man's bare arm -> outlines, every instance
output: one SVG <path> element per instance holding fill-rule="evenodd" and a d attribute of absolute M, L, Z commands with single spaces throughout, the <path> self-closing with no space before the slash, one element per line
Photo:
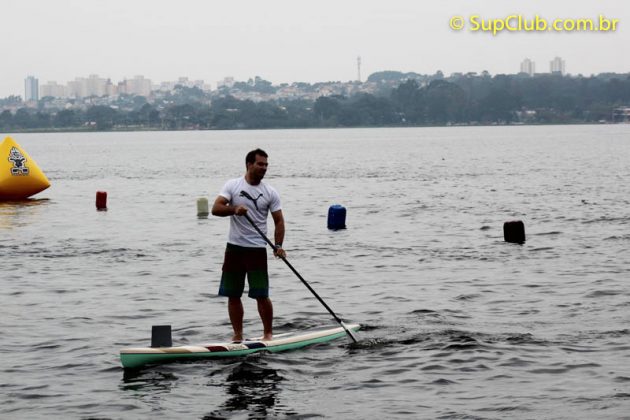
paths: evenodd
<path fill-rule="evenodd" d="M 237 215 L 241 216 L 247 213 L 247 208 L 244 206 L 231 206 L 226 198 L 222 196 L 218 196 L 215 200 L 211 211 L 212 215 L 222 217 Z"/>

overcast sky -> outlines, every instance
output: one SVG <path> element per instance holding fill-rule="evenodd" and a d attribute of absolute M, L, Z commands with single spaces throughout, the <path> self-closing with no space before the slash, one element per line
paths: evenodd
<path fill-rule="evenodd" d="M 357 78 L 357 56 L 361 56 L 363 80 L 373 72 L 387 70 L 433 74 L 439 69 L 445 73 L 489 70 L 490 74 L 518 72 L 521 61 L 527 56 L 535 61 L 537 72 L 549 72 L 549 62 L 557 55 L 565 59 L 567 73 L 588 75 L 603 72 L 630 72 L 630 0 L 618 0 L 290 0 L 0 0 L 0 98 L 13 94 L 24 95 L 24 77 L 34 75 L 42 83 L 53 81 L 60 83 L 94 74 L 111 79 L 115 83 L 127 77 L 143 75 L 155 82 L 174 80 L 182 76 L 204 80 L 212 85 L 227 76 L 244 81 L 257 75 L 276 84 L 286 82 L 349 81 Z M 476 13 L 487 19 L 519 14 L 529 19 L 537 14 L 549 20 L 561 18 L 597 18 L 600 14 L 619 21 L 617 31 L 610 33 L 501 33 L 497 35 L 452 30 L 448 24 L 452 16 L 461 15 L 467 20 Z"/>

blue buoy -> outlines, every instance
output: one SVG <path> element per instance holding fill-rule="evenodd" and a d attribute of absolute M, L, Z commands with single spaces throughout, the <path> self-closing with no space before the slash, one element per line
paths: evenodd
<path fill-rule="evenodd" d="M 346 208 L 340 205 L 336 204 L 329 207 L 328 216 L 328 220 L 327 225 L 329 229 L 333 230 L 346 229 L 345 221 L 346 217 Z"/>

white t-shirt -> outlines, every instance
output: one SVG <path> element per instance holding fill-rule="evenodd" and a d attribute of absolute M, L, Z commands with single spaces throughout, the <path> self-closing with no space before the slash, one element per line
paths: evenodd
<path fill-rule="evenodd" d="M 247 207 L 248 211 L 247 213 L 263 233 L 267 234 L 267 219 L 269 212 L 274 212 L 282 209 L 278 192 L 272 187 L 261 181 L 258 185 L 250 185 L 243 177 L 232 179 L 226 182 L 219 194 L 221 196 L 227 199 L 231 206 L 237 206 L 242 205 Z M 230 216 L 230 226 L 228 238 L 229 243 L 245 247 L 266 247 L 266 242 L 244 216 L 235 216 Z M 244 191 L 251 199 L 240 193 Z"/>

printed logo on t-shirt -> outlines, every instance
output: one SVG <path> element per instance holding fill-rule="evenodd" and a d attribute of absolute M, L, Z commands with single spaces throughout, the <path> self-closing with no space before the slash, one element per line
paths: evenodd
<path fill-rule="evenodd" d="M 253 202 L 256 209 L 256 210 L 260 211 L 257 204 L 257 200 L 264 196 L 263 195 L 261 192 L 258 197 L 254 199 L 250 194 L 243 190 L 240 192 L 240 196 L 248 199 Z"/>

